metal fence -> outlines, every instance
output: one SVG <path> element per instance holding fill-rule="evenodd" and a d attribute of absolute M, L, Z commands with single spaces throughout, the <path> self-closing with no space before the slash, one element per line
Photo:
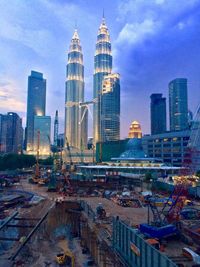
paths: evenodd
<path fill-rule="evenodd" d="M 122 257 L 129 266 L 138 267 L 176 267 L 178 266 L 168 258 L 146 242 L 144 240 L 140 235 L 137 230 L 127 225 L 123 222 L 117 218 L 113 218 L 113 247 L 118 254 Z"/>
<path fill-rule="evenodd" d="M 88 217 L 94 221 L 96 217 L 95 213 L 90 206 L 86 201 L 81 200 L 80 203 L 79 201 L 81 207 L 85 213 L 86 213 Z"/>

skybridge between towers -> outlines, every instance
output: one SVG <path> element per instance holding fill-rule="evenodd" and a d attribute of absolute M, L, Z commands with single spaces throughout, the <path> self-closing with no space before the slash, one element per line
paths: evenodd
<path fill-rule="evenodd" d="M 96 98 L 90 101 L 80 102 L 79 103 L 79 109 L 81 113 L 81 108 L 84 107 L 85 107 L 84 111 L 82 115 L 81 117 L 80 115 L 81 121 L 80 119 L 79 124 L 81 124 L 87 111 L 87 109 L 93 121 L 93 118 L 92 113 L 90 109 L 90 105 L 94 105 L 92 104 L 97 103 L 98 99 Z"/>

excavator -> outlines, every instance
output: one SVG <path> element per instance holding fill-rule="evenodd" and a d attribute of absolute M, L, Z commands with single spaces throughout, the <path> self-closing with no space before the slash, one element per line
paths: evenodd
<path fill-rule="evenodd" d="M 70 264 L 71 267 L 75 267 L 75 259 L 74 255 L 71 251 L 67 250 L 65 252 L 57 254 L 56 257 L 56 262 L 60 265 L 66 264 Z"/>
<path fill-rule="evenodd" d="M 69 143 L 67 137 L 66 138 L 66 145 L 68 152 L 70 163 L 69 170 L 70 174 L 72 172 L 74 172 L 75 168 L 74 164 L 72 160 L 72 157 L 70 148 Z"/>
<path fill-rule="evenodd" d="M 40 168 L 39 164 L 39 160 L 40 144 L 40 132 L 38 129 L 37 134 L 37 147 L 36 162 L 35 171 L 33 176 L 30 180 L 30 182 L 37 183 L 35 184 L 41 185 L 45 185 L 48 181 L 48 179 L 41 176 Z"/>
<path fill-rule="evenodd" d="M 71 173 L 73 173 L 75 169 L 74 166 L 74 164 L 72 160 L 71 152 L 69 144 L 67 137 L 66 138 L 66 145 L 69 157 L 70 163 L 69 168 L 66 169 L 65 164 L 63 164 L 61 171 L 63 175 L 64 179 L 62 186 L 60 189 L 60 190 L 63 194 L 64 195 L 72 194 L 73 193 L 73 189 L 70 182 L 70 177 Z"/>
<path fill-rule="evenodd" d="M 37 148 L 36 161 L 35 172 L 33 177 L 32 180 L 34 183 L 38 183 L 38 182 L 40 178 L 40 174 L 39 161 L 39 157 L 40 141 L 40 131 L 38 131 L 37 134 Z"/>

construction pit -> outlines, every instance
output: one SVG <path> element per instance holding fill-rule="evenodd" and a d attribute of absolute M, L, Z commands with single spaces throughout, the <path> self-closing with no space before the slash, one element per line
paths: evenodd
<path fill-rule="evenodd" d="M 81 253 L 80 239 L 78 238 L 79 234 L 79 219 L 80 221 L 79 205 L 75 202 L 69 202 L 56 205 L 54 201 L 46 199 L 39 204 L 28 209 L 18 209 L 18 213 L 16 217 L 9 222 L 9 226 L 13 223 L 14 219 L 18 219 L 18 226 L 12 228 L 8 227 L 0 235 L 5 237 L 14 236 L 13 240 L 1 240 L 1 246 L 0 266 L 4 267 L 3 262 L 10 260 L 10 266 L 31 266 L 35 267 L 52 266 L 60 266 L 56 262 L 56 255 L 65 251 L 68 250 L 72 251 L 75 258 L 75 266 L 83 266 L 89 258 L 89 254 L 86 255 Z M 44 219 L 32 235 L 26 244 L 22 248 L 22 245 L 25 240 L 30 234 L 31 225 L 35 225 L 38 224 L 37 218 L 44 218 Z M 21 227 L 23 221 L 24 227 Z M 43 216 L 48 212 L 47 216 Z M 69 266 L 64 264 L 61 266 Z"/>
<path fill-rule="evenodd" d="M 24 222 L 25 227 L 16 227 L 18 241 L 12 241 L 10 247 L 1 252 L 0 259 L 0 266 L 9 266 L 2 263 L 9 259 L 11 266 L 59 266 L 56 262 L 56 255 L 69 249 L 73 254 L 75 258 L 75 266 L 132 266 L 132 262 L 137 266 L 156 266 L 168 266 L 172 267 L 179 266 L 189 267 L 198 266 L 193 260 L 183 255 L 182 249 L 186 247 L 191 249 L 196 252 L 199 246 L 190 238 L 183 240 L 183 238 L 173 236 L 166 239 L 162 246 L 162 251 L 154 248 L 144 241 L 145 237 L 138 230 L 139 224 L 148 222 L 148 211 L 147 207 L 124 207 L 112 199 L 91 196 L 89 197 L 59 197 L 58 193 L 47 193 L 45 187 L 39 187 L 36 185 L 30 185 L 25 182 L 23 188 L 32 192 L 36 192 L 45 198 L 40 203 L 27 208 L 18 208 L 18 217 L 30 219 Z M 25 239 L 29 234 L 31 230 L 28 226 L 37 224 L 36 218 L 42 218 L 48 211 L 47 215 L 24 246 L 16 253 L 23 244 Z M 143 244 L 147 252 L 150 248 L 154 261 L 148 264 L 147 257 L 143 260 Z M 97 207 L 101 204 L 107 215 L 102 218 L 97 217 Z M 115 232 L 119 230 L 119 221 L 123 227 L 119 235 Z M 188 220 L 184 225 L 186 229 L 190 228 L 190 224 Z M 6 227 L 10 231 L 14 228 Z M 0 244 L 7 244 L 6 241 Z M 116 242 L 120 242 L 119 247 Z M 138 254 L 137 248 L 141 252 Z M 89 262 L 94 265 L 88 265 Z M 150 220 L 152 219 L 150 213 Z M 134 242 L 136 250 L 133 245 Z"/>

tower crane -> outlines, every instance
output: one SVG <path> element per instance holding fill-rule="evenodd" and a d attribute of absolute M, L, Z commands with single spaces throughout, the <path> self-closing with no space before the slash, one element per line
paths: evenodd
<path fill-rule="evenodd" d="M 192 175 L 196 173 L 200 168 L 200 104 L 197 109 L 196 113 L 194 117 L 194 120 L 192 124 L 190 137 L 188 143 L 187 149 L 185 155 L 185 157 L 183 165 L 187 168 L 189 176 L 190 175 Z"/>
<path fill-rule="evenodd" d="M 171 206 L 166 215 L 166 217 L 167 221 L 171 223 L 172 222 L 179 221 L 180 219 L 180 214 L 182 209 L 183 209 L 188 193 L 188 189 L 192 182 L 195 178 L 195 176 L 194 176 L 196 172 L 200 167 L 200 105 L 199 105 L 195 114 L 193 124 L 191 128 L 191 131 L 188 143 L 184 157 L 183 166 L 180 177 L 175 177 L 175 181 L 176 183 L 173 191 L 169 198 L 173 200 L 173 202 Z M 164 210 L 166 206 L 164 206 L 163 210 Z"/>
<path fill-rule="evenodd" d="M 176 226 L 177 222 L 180 222 L 181 216 L 181 212 L 185 204 L 187 197 L 188 193 L 188 189 L 191 183 L 195 179 L 194 175 L 196 171 L 200 169 L 200 105 L 199 105 L 191 128 L 191 132 L 187 147 L 184 158 L 183 167 L 181 170 L 184 171 L 181 175 L 175 178 L 176 183 L 173 190 L 165 204 L 162 210 L 158 210 L 149 198 L 149 206 L 153 214 L 154 224 L 157 228 L 152 229 L 150 225 L 146 224 L 140 224 L 140 231 L 148 235 L 160 235 L 159 237 L 162 238 L 170 234 L 175 234 L 179 231 Z M 168 226 L 168 232 L 164 231 L 159 233 L 159 230 L 163 227 Z M 169 208 L 169 201 L 172 202 Z M 153 234 L 152 233 L 153 230 L 155 230 Z"/>
<path fill-rule="evenodd" d="M 36 162 L 35 171 L 33 179 L 33 182 L 37 183 L 40 177 L 39 161 L 40 144 L 40 132 L 38 129 L 37 134 L 37 147 Z"/>
<path fill-rule="evenodd" d="M 66 145 L 69 157 L 70 165 L 69 172 L 70 170 L 70 172 L 74 170 L 74 165 L 72 159 L 71 151 L 68 140 L 67 135 L 65 139 L 66 139 Z"/>
<path fill-rule="evenodd" d="M 69 138 L 65 137 L 67 150 L 68 152 L 70 163 L 69 172 L 66 172 L 65 168 L 62 168 L 62 172 L 64 177 L 63 187 L 62 188 L 62 192 L 65 194 L 69 193 L 69 194 L 73 192 L 73 189 L 70 182 L 70 176 L 71 172 L 75 171 L 74 170 L 74 165 L 72 159 L 71 152 L 69 144 L 68 139 Z"/>

